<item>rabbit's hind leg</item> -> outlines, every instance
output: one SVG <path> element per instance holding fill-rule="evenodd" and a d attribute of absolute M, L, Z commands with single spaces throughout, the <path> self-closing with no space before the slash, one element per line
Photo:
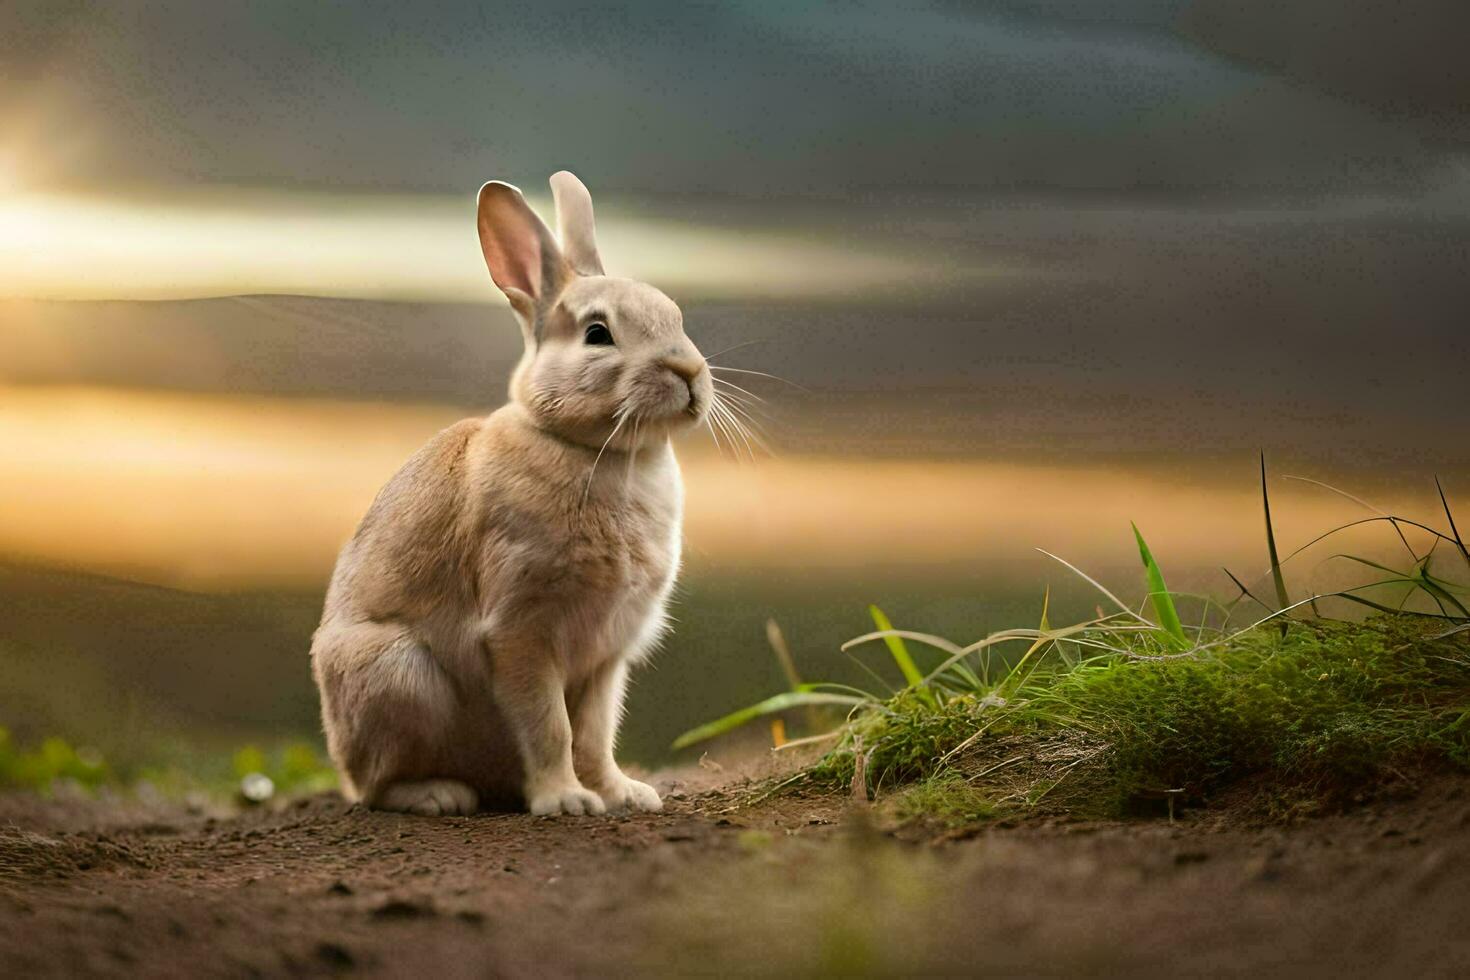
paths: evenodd
<path fill-rule="evenodd" d="M 448 779 L 395 782 L 387 785 L 366 801 L 369 806 L 377 809 L 399 811 L 431 816 L 472 814 L 477 810 L 479 801 L 477 792 L 465 783 Z"/>
<path fill-rule="evenodd" d="M 459 707 L 452 680 L 406 625 L 392 622 L 361 622 L 320 629 L 313 642 L 313 670 L 321 695 L 324 725 L 329 751 L 342 776 L 346 795 L 374 808 L 433 814 L 470 813 L 478 806 L 476 790 L 454 777 L 452 762 Z"/>

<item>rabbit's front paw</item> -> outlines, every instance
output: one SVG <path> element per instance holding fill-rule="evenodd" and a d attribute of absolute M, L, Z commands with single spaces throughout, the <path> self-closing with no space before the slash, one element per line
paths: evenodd
<path fill-rule="evenodd" d="M 603 800 L 596 794 L 575 783 L 567 786 L 544 789 L 528 794 L 528 808 L 532 814 L 541 815 L 569 814 L 573 815 L 592 814 L 604 814 L 606 810 Z"/>
<path fill-rule="evenodd" d="M 598 787 L 599 795 L 609 811 L 627 810 L 656 812 L 662 810 L 662 802 L 656 790 L 648 784 L 630 778 L 620 772 L 611 777 Z"/>

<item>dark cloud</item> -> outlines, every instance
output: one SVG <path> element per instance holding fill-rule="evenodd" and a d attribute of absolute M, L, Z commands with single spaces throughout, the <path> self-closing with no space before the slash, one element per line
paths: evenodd
<path fill-rule="evenodd" d="M 1224 62 L 1170 32 L 1184 5 L 1176 0 L 1106 4 L 1036 0 L 967 4 L 641 4 L 631 9 L 555 0 L 533 3 L 408 5 L 377 0 L 352 4 L 53 3 L 22 0 L 0 10 L 1 140 L 30 172 L 53 179 L 289 182 L 462 191 L 490 174 L 526 178 L 573 165 L 603 187 L 630 191 L 845 198 L 912 188 L 1188 191 L 1328 190 L 1415 184 L 1438 165 L 1413 130 Z"/>
<path fill-rule="evenodd" d="M 1197 0 L 1180 19 L 1181 32 L 1214 51 L 1372 108 L 1385 115 L 1414 125 L 1435 139 L 1462 146 L 1470 142 L 1470 59 L 1465 48 L 1470 40 L 1470 3 L 1460 0 L 1302 0 Z"/>

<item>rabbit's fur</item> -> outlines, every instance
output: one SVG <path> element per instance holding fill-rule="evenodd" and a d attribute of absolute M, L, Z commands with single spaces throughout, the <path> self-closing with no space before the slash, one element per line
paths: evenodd
<path fill-rule="evenodd" d="M 666 624 L 665 608 L 680 561 L 682 484 L 669 436 L 702 423 L 713 396 L 709 368 L 683 331 L 679 308 L 649 285 L 604 276 L 595 241 L 591 198 L 579 179 L 563 171 L 551 179 L 558 215 L 559 243 L 511 185 L 491 181 L 478 194 L 478 227 L 487 267 L 519 320 L 527 348 L 510 382 L 510 402 L 486 418 L 464 420 L 438 434 L 387 483 L 338 559 L 311 652 L 328 744 L 348 795 L 374 807 L 434 814 L 471 812 L 483 803 L 523 804 L 535 813 L 600 813 L 610 808 L 660 809 L 657 792 L 620 772 L 613 755 L 628 669 L 654 647 Z"/>

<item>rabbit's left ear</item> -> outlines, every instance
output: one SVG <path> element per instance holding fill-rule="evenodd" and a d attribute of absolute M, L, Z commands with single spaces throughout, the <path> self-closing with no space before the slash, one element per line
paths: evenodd
<path fill-rule="evenodd" d="M 482 186 L 478 194 L 477 225 L 484 258 L 491 276 L 527 328 L 537 323 L 538 311 L 555 299 L 569 279 L 571 272 L 551 232 L 527 204 L 518 188 L 500 181 L 491 181 Z"/>
<path fill-rule="evenodd" d="M 590 194 L 584 184 L 570 171 L 560 171 L 549 178 L 556 208 L 558 230 L 564 257 L 576 272 L 582 275 L 603 275 L 603 268 L 596 244 L 593 206 Z"/>

